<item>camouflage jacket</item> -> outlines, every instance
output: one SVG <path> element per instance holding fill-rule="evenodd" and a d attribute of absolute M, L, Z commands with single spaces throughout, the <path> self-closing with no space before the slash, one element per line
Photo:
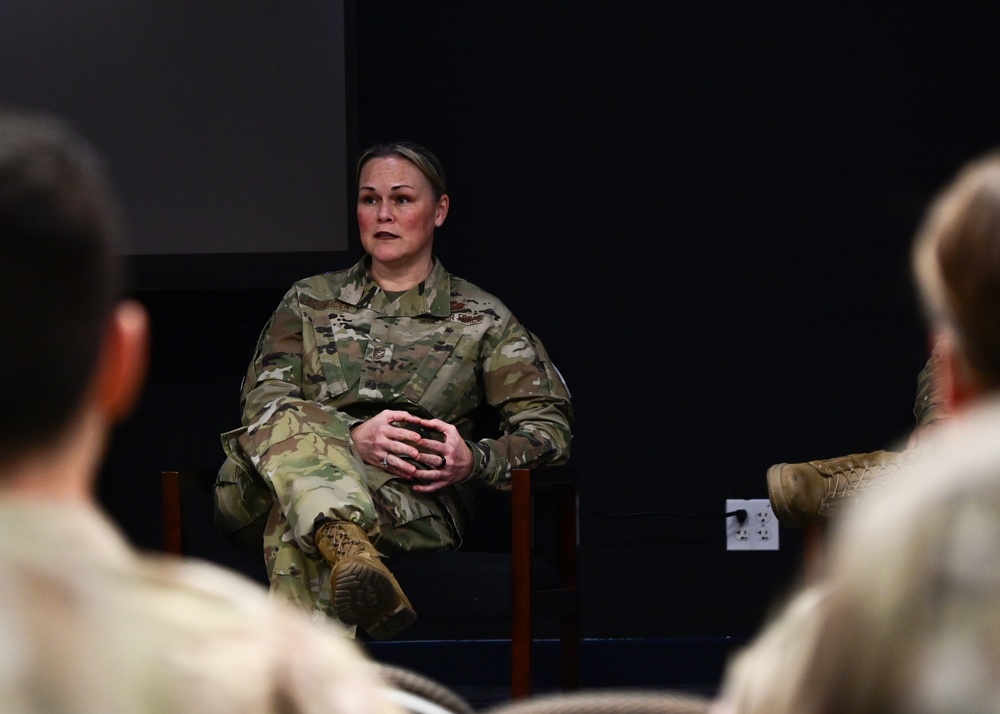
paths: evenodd
<path fill-rule="evenodd" d="M 341 446 L 350 440 L 350 428 L 385 409 L 397 409 L 455 424 L 469 443 L 476 462 L 470 478 L 498 487 L 508 483 L 513 468 L 563 462 L 569 457 L 572 412 L 569 391 L 541 344 L 497 298 L 461 278 L 450 275 L 438 261 L 425 281 L 392 301 L 368 275 L 367 257 L 348 270 L 309 277 L 291 286 L 264 329 L 242 388 L 243 424 L 247 431 L 241 442 L 258 472 L 266 478 L 284 507 L 295 501 L 289 498 L 298 464 L 313 457 L 322 461 L 332 442 Z M 501 435 L 472 442 L 473 426 L 468 415 L 483 403 L 498 411 Z M 299 537 L 309 532 L 308 524 L 291 524 Z M 299 519 L 285 509 L 290 522 Z"/>

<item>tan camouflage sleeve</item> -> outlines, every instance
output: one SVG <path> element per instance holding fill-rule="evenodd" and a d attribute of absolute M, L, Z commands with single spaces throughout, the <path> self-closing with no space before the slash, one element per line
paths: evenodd
<path fill-rule="evenodd" d="M 484 439 L 472 445 L 477 462 L 470 477 L 498 487 L 510 481 L 512 469 L 562 463 L 569 458 L 573 412 L 569 390 L 540 341 L 512 316 L 497 339 L 489 339 L 483 367 L 484 388 L 488 403 L 499 410 L 503 435 L 496 439 Z"/>
<path fill-rule="evenodd" d="M 305 396 L 307 391 L 303 384 L 304 361 L 303 318 L 294 295 L 291 291 L 283 300 L 262 332 L 254 359 L 248 369 L 242 392 L 242 416 L 247 432 L 241 443 L 258 472 L 270 483 L 294 533 L 300 539 L 313 531 L 313 521 L 298 523 L 299 514 L 312 512 L 302 504 L 310 502 L 311 492 L 339 479 L 345 469 L 357 468 L 351 461 L 349 428 L 359 420 Z"/>

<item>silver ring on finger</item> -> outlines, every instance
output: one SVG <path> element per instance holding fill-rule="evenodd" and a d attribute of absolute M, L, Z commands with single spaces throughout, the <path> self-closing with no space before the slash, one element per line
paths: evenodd
<path fill-rule="evenodd" d="M 387 451 L 386 453 L 382 460 L 381 465 L 384 469 L 388 467 L 388 463 L 387 461 L 389 454 Z"/>
<path fill-rule="evenodd" d="M 445 456 L 441 456 L 441 463 L 439 469 L 444 469 L 446 465 L 446 458 Z"/>

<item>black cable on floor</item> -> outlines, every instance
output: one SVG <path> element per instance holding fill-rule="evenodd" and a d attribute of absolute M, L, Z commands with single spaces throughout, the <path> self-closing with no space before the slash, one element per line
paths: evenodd
<path fill-rule="evenodd" d="M 615 514 L 602 513 L 602 512 L 581 508 L 581 512 L 603 518 L 615 519 L 656 516 L 663 516 L 694 519 L 704 519 L 713 520 L 735 516 L 740 524 L 744 523 L 748 517 L 748 513 L 746 509 L 738 509 L 728 512 L 721 516 L 716 514 L 711 515 L 701 514 L 694 514 L 666 511 L 645 511 Z"/>

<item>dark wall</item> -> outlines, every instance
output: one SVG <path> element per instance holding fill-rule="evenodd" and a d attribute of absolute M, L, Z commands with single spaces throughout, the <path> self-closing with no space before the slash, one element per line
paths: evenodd
<path fill-rule="evenodd" d="M 780 9 L 731 3 L 625 3 L 359 3 L 356 11 L 359 143 L 409 137 L 436 150 L 448 171 L 452 211 L 437 240 L 438 254 L 449 269 L 499 295 L 544 342 L 571 386 L 578 415 L 573 453 L 582 470 L 584 630 L 588 637 L 749 635 L 792 580 L 801 556 L 801 533 L 782 528 L 778 553 L 726 553 L 722 516 L 725 498 L 765 498 L 767 466 L 895 446 L 911 427 L 916 375 L 925 360 L 925 339 L 909 282 L 908 244 L 927 200 L 963 161 L 998 142 L 995 42 L 986 34 L 1000 14 L 994 6 L 939 4 L 905 12 L 859 4 Z M 158 545 L 158 470 L 220 461 L 217 433 L 238 424 L 238 387 L 257 333 L 283 290 L 270 285 L 257 290 L 149 292 L 141 295 L 153 312 L 156 340 L 150 385 L 142 408 L 120 434 L 104 477 L 101 497 L 139 543 Z M 335 255 L 318 270 L 346 266 L 357 256 Z"/>

